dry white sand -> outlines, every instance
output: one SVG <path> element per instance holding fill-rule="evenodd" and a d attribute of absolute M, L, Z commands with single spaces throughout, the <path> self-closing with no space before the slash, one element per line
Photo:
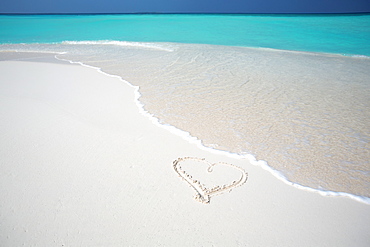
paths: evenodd
<path fill-rule="evenodd" d="M 104 75 L 96 70 L 78 65 L 51 63 L 44 59 L 26 61 L 0 61 L 0 246 L 323 246 L 370 246 L 370 206 L 345 197 L 325 197 L 318 194 L 297 189 L 282 182 L 260 167 L 251 165 L 245 160 L 239 160 L 205 151 L 163 128 L 156 126 L 148 117 L 141 115 L 134 101 L 134 88 L 115 78 Z M 226 162 L 240 167 L 248 172 L 249 177 L 246 183 L 231 192 L 212 197 L 210 204 L 203 204 L 193 199 L 195 191 L 179 178 L 172 165 L 175 159 L 186 156 L 206 158 L 210 162 Z M 225 178 L 233 180 L 232 175 L 225 174 Z"/>

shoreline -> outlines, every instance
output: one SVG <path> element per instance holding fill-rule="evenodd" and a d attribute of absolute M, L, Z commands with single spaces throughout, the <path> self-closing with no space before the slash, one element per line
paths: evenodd
<path fill-rule="evenodd" d="M 20 54 L 21 58 L 23 53 L 30 54 L 30 60 L 36 59 L 42 61 L 39 57 L 34 57 L 34 54 L 52 55 L 54 59 L 63 63 L 67 63 L 93 69 L 102 74 L 109 77 L 116 78 L 134 89 L 135 98 L 134 101 L 140 113 L 149 119 L 153 124 L 170 132 L 182 138 L 191 144 L 195 144 L 198 148 L 211 153 L 217 154 L 235 159 L 243 160 L 246 159 L 250 163 L 267 171 L 277 179 L 288 185 L 296 188 L 300 190 L 316 193 L 322 196 L 329 197 L 345 197 L 358 202 L 370 205 L 370 197 L 362 196 L 345 192 L 311 188 L 312 187 L 307 186 L 291 181 L 280 171 L 270 166 L 266 160 L 257 160 L 255 156 L 251 154 L 240 154 L 205 146 L 202 142 L 202 140 L 192 135 L 188 132 L 171 125 L 162 123 L 160 119 L 159 119 L 149 112 L 144 109 L 144 104 L 140 102 L 139 98 L 141 97 L 139 90 L 139 86 L 136 86 L 125 80 L 120 75 L 112 75 L 103 71 L 102 68 L 97 67 L 85 64 L 82 62 L 76 62 L 63 58 L 58 58 L 58 55 L 62 55 L 65 53 L 48 52 L 42 53 L 29 51 L 31 52 L 24 51 L 18 52 L 10 51 L 9 54 L 15 53 Z M 86 41 L 80 42 L 73 42 L 73 44 L 86 44 Z M 301 53 L 302 52 L 290 51 L 281 51 L 285 52 Z M 327 54 L 325 55 L 340 56 L 339 54 Z M 309 52 L 304 52 L 313 55 L 316 53 Z M 49 63 L 50 58 L 45 60 Z M 157 49 L 164 49 L 162 46 Z M 137 42 L 128 42 L 132 44 Z M 143 43 L 147 45 L 152 43 Z M 261 50 L 266 48 L 257 48 Z M 274 49 L 266 49 L 269 50 L 276 50 Z M 97 42 L 93 42 L 94 45 Z M 142 45 L 142 42 L 138 42 Z M 150 45 L 149 48 L 153 48 Z M 0 52 L 1 55 L 4 52 Z"/>
<path fill-rule="evenodd" d="M 206 151 L 212 153 L 218 154 L 235 159 L 246 160 L 251 164 L 255 166 L 259 167 L 267 171 L 271 174 L 277 179 L 281 181 L 290 186 L 292 186 L 300 190 L 317 193 L 325 197 L 345 197 L 370 206 L 370 198 L 349 193 L 326 190 L 321 190 L 302 185 L 291 181 L 287 179 L 281 171 L 277 170 L 270 166 L 269 166 L 267 161 L 263 160 L 257 160 L 256 157 L 251 154 L 245 154 L 245 155 L 234 153 L 205 146 L 199 138 L 192 136 L 189 132 L 180 129 L 174 126 L 168 124 L 164 124 L 160 123 L 160 119 L 157 118 L 152 114 L 144 109 L 144 105 L 140 102 L 139 98 L 141 97 L 138 86 L 135 86 L 126 81 L 119 76 L 115 75 L 111 75 L 102 71 L 101 68 L 95 67 L 78 62 L 74 62 L 69 60 L 59 59 L 56 54 L 55 58 L 61 61 L 68 62 L 72 64 L 76 64 L 97 70 L 98 72 L 110 77 L 117 78 L 128 85 L 135 89 L 135 103 L 137 106 L 140 113 L 144 116 L 150 119 L 153 124 L 170 132 L 180 137 L 185 140 L 191 144 L 195 144 L 198 148 Z"/>
<path fill-rule="evenodd" d="M 368 246 L 370 242 L 367 226 L 370 219 L 370 209 L 368 205 L 343 197 L 324 197 L 316 193 L 301 190 L 281 182 L 259 166 L 252 165 L 244 159 L 236 159 L 217 152 L 201 149 L 194 139 L 193 143 L 169 132 L 165 125 L 161 128 L 137 109 L 137 94 L 132 91 L 133 86 L 120 79 L 104 75 L 84 66 L 56 63 L 50 63 L 50 58 L 32 61 L 1 61 L 2 78 L 0 86 L 1 114 L 8 117 L 1 120 L 2 132 L 0 209 L 4 229 L 0 237 L 9 246 L 23 244 L 48 245 L 52 244 L 83 245 L 173 245 L 181 243 L 188 246 L 193 246 L 218 244 L 222 245 L 303 246 L 319 245 L 324 246 Z M 172 162 L 180 157 L 202 157 L 211 162 L 227 162 L 242 168 L 250 175 L 247 182 L 229 193 L 212 197 L 210 205 L 203 205 L 193 199 L 194 191 L 178 178 L 172 167 Z M 40 222 L 35 228 L 34 222 Z"/>
<path fill-rule="evenodd" d="M 192 136 L 189 132 L 180 129 L 174 126 L 167 124 L 162 124 L 159 119 L 149 112 L 144 109 L 144 105 L 140 102 L 139 98 L 141 97 L 139 90 L 139 86 L 135 86 L 121 77 L 117 75 L 113 75 L 103 72 L 101 68 L 88 65 L 81 62 L 75 62 L 65 59 L 57 58 L 58 54 L 54 56 L 58 60 L 70 63 L 71 64 L 76 64 L 97 70 L 98 72 L 110 77 L 117 78 L 128 85 L 134 88 L 135 92 L 135 103 L 138 108 L 140 113 L 144 116 L 149 118 L 152 123 L 159 127 L 163 128 L 172 133 L 182 138 L 192 144 L 196 145 L 201 149 L 211 153 L 219 154 L 224 156 L 242 160 L 244 159 L 248 160 L 251 164 L 261 168 L 267 171 L 272 174 L 275 178 L 283 182 L 288 185 L 296 188 L 302 190 L 317 193 L 322 196 L 345 197 L 349 198 L 358 202 L 370 205 L 370 198 L 368 197 L 352 194 L 350 193 L 316 189 L 288 180 L 281 171 L 277 170 L 270 166 L 269 166 L 267 161 L 263 160 L 257 160 L 255 156 L 251 154 L 244 154 L 244 155 L 205 146 L 199 138 Z M 296 51 L 282 51 L 285 52 L 301 53 L 302 52 Z M 309 52 L 303 52 L 306 53 L 310 53 L 311 55 L 315 55 L 315 53 Z M 330 54 L 336 56 L 341 56 L 338 54 Z M 264 48 L 258 48 L 261 49 L 266 49 Z"/>
<path fill-rule="evenodd" d="M 359 59 L 370 59 L 370 56 L 368 55 L 353 53 L 338 53 L 319 51 L 293 50 L 255 46 L 231 45 L 214 44 L 200 43 L 186 43 L 178 42 L 136 41 L 107 40 L 65 40 L 57 42 L 29 43 L 0 43 L 1 52 L 29 52 L 50 53 L 62 55 L 64 52 L 60 53 L 53 51 L 37 51 L 18 50 L 13 48 L 14 46 L 16 47 L 20 45 L 36 45 L 40 44 L 53 45 L 59 44 L 64 45 L 110 45 L 138 47 L 150 49 L 167 51 L 171 52 L 176 50 L 176 45 L 194 45 L 192 46 L 202 45 L 218 47 L 229 47 L 236 48 L 257 50 L 266 51 L 271 51 L 284 53 L 299 54 L 315 56 L 316 55 L 320 55 L 330 57 L 345 57 Z M 7 51 L 3 49 L 4 46 L 9 47 Z"/>

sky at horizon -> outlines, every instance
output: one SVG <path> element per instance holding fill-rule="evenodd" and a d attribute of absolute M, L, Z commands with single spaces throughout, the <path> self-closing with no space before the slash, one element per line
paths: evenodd
<path fill-rule="evenodd" d="M 257 0 L 160 0 L 106 0 L 102 1 L 80 0 L 4 0 L 0 2 L 0 13 L 7 14 L 15 13 L 24 14 L 31 14 L 38 13 L 42 14 L 49 13 L 136 13 L 148 12 L 171 13 L 363 13 L 370 12 L 370 0 Z"/>

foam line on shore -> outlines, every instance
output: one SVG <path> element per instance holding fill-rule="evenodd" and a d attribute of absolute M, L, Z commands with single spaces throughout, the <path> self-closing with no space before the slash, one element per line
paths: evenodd
<path fill-rule="evenodd" d="M 125 80 L 121 76 L 113 75 L 103 72 L 101 68 L 85 64 L 81 62 L 77 62 L 66 59 L 58 58 L 58 55 L 65 54 L 64 53 L 59 53 L 54 57 L 59 60 L 68 62 L 72 64 L 78 64 L 90 68 L 94 69 L 103 74 L 111 77 L 118 78 L 125 83 L 134 89 L 135 98 L 134 101 L 138 108 L 140 113 L 150 119 L 153 124 L 159 127 L 163 128 L 172 133 L 182 138 L 188 142 L 196 145 L 200 149 L 212 153 L 225 156 L 236 159 L 245 159 L 249 161 L 252 165 L 258 166 L 272 174 L 273 176 L 287 184 L 301 190 L 317 193 L 323 196 L 346 197 L 362 203 L 370 205 L 370 198 L 351 194 L 350 193 L 329 191 L 316 189 L 305 186 L 289 181 L 281 172 L 274 169 L 268 165 L 267 161 L 261 160 L 257 160 L 256 157 L 251 154 L 241 154 L 233 153 L 226 151 L 219 150 L 209 147 L 204 146 L 201 140 L 196 137 L 192 136 L 189 132 L 179 129 L 171 125 L 161 123 L 160 119 L 156 118 L 155 116 L 144 109 L 144 105 L 139 100 L 141 96 L 140 91 L 139 93 L 140 87 L 139 86 L 135 86 Z"/>
<path fill-rule="evenodd" d="M 203 145 L 201 140 L 191 135 L 189 132 L 182 130 L 170 125 L 161 123 L 160 119 L 157 118 L 152 114 L 148 112 L 144 109 L 144 105 L 139 100 L 141 96 L 139 91 L 140 87 L 139 86 L 135 86 L 130 83 L 122 78 L 123 77 L 117 75 L 113 75 L 103 72 L 101 68 L 88 65 L 81 62 L 75 62 L 65 59 L 58 58 L 58 56 L 67 53 L 65 52 L 53 52 L 43 52 L 41 53 L 56 54 L 55 58 L 62 61 L 66 61 L 70 63 L 77 64 L 90 68 L 96 69 L 99 72 L 111 77 L 119 78 L 120 80 L 134 88 L 135 98 L 135 102 L 141 114 L 147 117 L 157 126 L 165 129 L 176 135 L 181 137 L 190 143 L 196 144 L 198 148 L 202 149 L 215 154 L 218 154 L 237 159 L 244 159 L 248 160 L 252 164 L 261 167 L 272 174 L 277 178 L 287 184 L 302 190 L 318 193 L 323 196 L 332 196 L 345 197 L 370 205 L 370 198 L 343 192 L 337 192 L 333 191 L 316 189 L 299 184 L 288 180 L 280 171 L 276 170 L 269 166 L 267 162 L 263 160 L 257 160 L 253 155 L 249 154 L 238 154 L 220 150 L 215 149 L 211 147 L 207 147 Z M 25 51 L 28 52 L 41 52 L 39 51 Z"/>
<path fill-rule="evenodd" d="M 134 47 L 155 50 L 159 50 L 163 51 L 172 52 L 176 50 L 176 42 L 146 42 L 126 41 L 112 40 L 82 41 L 70 41 L 66 41 L 58 42 L 54 44 L 78 45 L 113 45 L 127 47 Z M 314 55 L 339 56 L 346 56 L 350 57 L 359 58 L 370 59 L 370 57 L 365 55 L 357 54 L 334 53 L 322 52 L 309 51 L 295 50 L 290 50 L 271 48 L 263 47 L 255 46 L 257 47 L 251 46 L 234 46 L 239 47 L 255 49 L 270 51 L 279 52 L 285 52 L 299 54 Z M 225 46 L 223 45 L 214 45 L 217 46 Z M 190 43 L 193 44 L 198 44 L 196 43 Z"/>
<path fill-rule="evenodd" d="M 163 45 L 145 42 L 135 42 L 127 41 L 107 40 L 103 40 L 99 41 L 64 41 L 60 43 L 70 45 L 70 44 L 75 45 L 93 45 L 97 44 L 98 45 L 113 45 L 129 47 L 134 47 L 150 49 L 166 51 L 170 52 L 174 51 L 174 47 L 167 46 Z"/>

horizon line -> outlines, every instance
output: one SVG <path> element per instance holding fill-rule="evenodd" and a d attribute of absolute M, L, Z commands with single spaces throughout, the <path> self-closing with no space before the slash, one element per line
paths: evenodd
<path fill-rule="evenodd" d="M 61 13 L 52 12 L 50 13 L 0 13 L 0 15 L 121 15 L 148 14 L 169 15 L 173 14 L 190 15 L 363 15 L 370 14 L 370 12 L 321 12 L 293 13 L 289 12 L 275 13 L 267 13 L 263 12 L 259 13 L 234 13 L 212 12 L 214 13 L 206 12 L 125 12 L 119 13 L 121 12 L 108 13 L 110 12 L 104 13 L 95 13 L 91 12 L 81 13 L 75 12 L 77 13 L 65 13 L 61 12 Z"/>

